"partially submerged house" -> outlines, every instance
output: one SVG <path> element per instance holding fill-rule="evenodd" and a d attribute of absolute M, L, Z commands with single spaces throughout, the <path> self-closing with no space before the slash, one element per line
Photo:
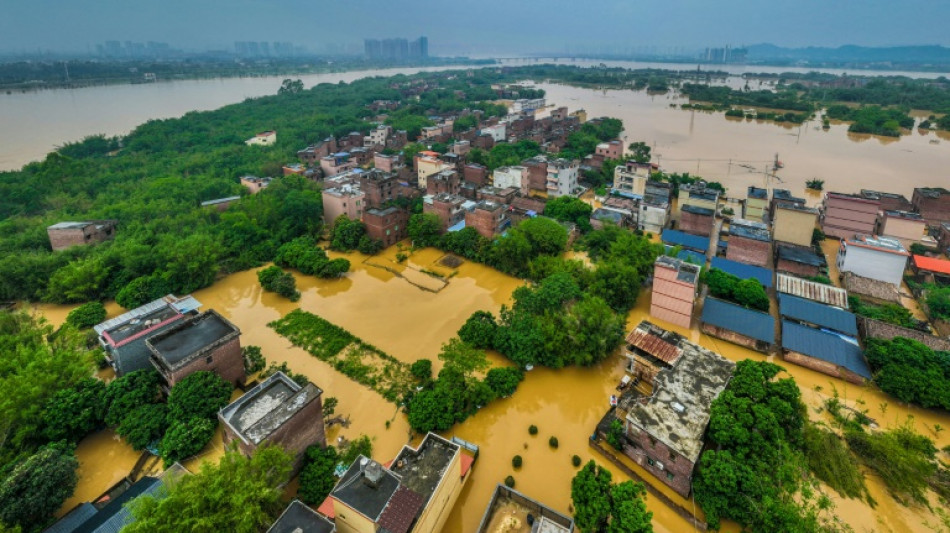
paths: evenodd
<path fill-rule="evenodd" d="M 557 512 L 537 501 L 517 491 L 502 484 L 498 484 L 486 509 L 476 533 L 572 533 L 574 529 L 574 520 L 568 516 Z"/>
<path fill-rule="evenodd" d="M 853 238 L 842 240 L 837 255 L 837 266 L 841 273 L 850 272 L 898 286 L 901 284 L 910 254 L 906 250 L 899 240 L 885 237 L 873 237 L 866 235 L 859 235 Z"/>
<path fill-rule="evenodd" d="M 295 467 L 300 467 L 305 450 L 312 445 L 326 446 L 325 430 L 322 407 L 322 390 L 310 382 L 302 387 L 279 370 L 218 412 L 218 417 L 224 429 L 222 441 L 225 446 L 233 442 L 242 453 L 249 456 L 260 446 L 268 444 L 277 444 L 294 457 Z"/>
<path fill-rule="evenodd" d="M 773 272 L 769 269 L 735 261 L 720 257 L 713 257 L 711 263 L 711 268 L 718 269 L 742 279 L 755 279 L 766 288 L 770 288 L 773 284 L 772 280 Z"/>
<path fill-rule="evenodd" d="M 659 256 L 654 264 L 654 272 L 653 287 L 651 298 L 650 315 L 657 318 L 688 329 L 691 323 L 694 304 L 699 282 L 700 267 L 669 256 Z"/>
<path fill-rule="evenodd" d="M 807 247 L 811 245 L 813 235 L 819 215 L 819 210 L 795 203 L 780 203 L 775 206 L 772 222 L 772 237 L 774 241 Z"/>
<path fill-rule="evenodd" d="M 919 255 L 913 255 L 911 262 L 911 269 L 918 281 L 925 283 L 937 283 L 943 285 L 950 285 L 950 261 L 946 260 Z"/>
<path fill-rule="evenodd" d="M 814 328 L 788 320 L 782 320 L 782 344 L 784 360 L 831 376 L 840 378 L 852 383 L 861 384 L 872 377 L 860 347 L 855 340 L 842 335 Z"/>
<path fill-rule="evenodd" d="M 771 237 L 767 226 L 763 223 L 740 219 L 734 219 L 730 224 L 726 258 L 731 260 L 761 267 L 766 267 L 771 261 Z"/>
<path fill-rule="evenodd" d="M 710 239 L 707 237 L 703 237 L 686 233 L 681 231 L 670 229 L 663 229 L 661 236 L 661 241 L 665 244 L 672 246 L 677 246 L 703 254 L 706 254 L 710 244 Z"/>
<path fill-rule="evenodd" d="M 746 308 L 740 305 L 710 297 L 706 297 L 701 317 L 701 330 L 711 336 L 762 352 L 768 352 L 775 344 L 775 320 L 770 314 Z"/>
<path fill-rule="evenodd" d="M 824 258 L 818 255 L 811 248 L 789 245 L 778 245 L 776 248 L 776 264 L 775 268 L 776 272 L 783 272 L 805 277 L 814 277 L 822 275 L 827 267 L 827 264 Z"/>
<path fill-rule="evenodd" d="M 794 276 L 786 275 L 781 273 L 776 275 L 776 288 L 778 292 L 845 309 L 849 307 L 847 298 L 848 294 L 845 290 L 834 286 L 807 280 Z"/>
<path fill-rule="evenodd" d="M 822 230 L 826 235 L 840 239 L 851 239 L 857 234 L 873 234 L 881 201 L 857 195 L 829 192 L 825 198 L 821 220 Z"/>
<path fill-rule="evenodd" d="M 662 368 L 652 377 L 652 391 L 649 396 L 625 395 L 614 413 L 624 424 L 626 441 L 623 452 L 683 497 L 689 497 L 693 472 L 704 446 L 704 435 L 709 421 L 711 404 L 727 385 L 734 372 L 735 363 L 680 336 L 671 336 L 663 329 L 644 320 L 637 328 L 644 336 L 643 342 L 636 343 L 650 351 L 653 361 L 637 352 L 632 362 L 635 374 L 650 373 L 658 360 L 662 362 Z"/>
<path fill-rule="evenodd" d="M 242 384 L 245 379 L 244 362 L 240 344 L 240 331 L 235 325 L 213 310 L 210 310 L 177 322 L 172 327 L 149 336 L 145 342 L 150 352 L 150 362 L 163 378 L 169 389 L 187 376 L 198 371 L 210 371 L 234 385 Z"/>
<path fill-rule="evenodd" d="M 852 313 L 841 308 L 827 305 L 814 301 L 784 293 L 779 293 L 778 298 L 780 316 L 784 319 L 790 319 L 805 325 L 823 329 L 852 337 L 856 337 L 858 333 L 856 316 Z"/>

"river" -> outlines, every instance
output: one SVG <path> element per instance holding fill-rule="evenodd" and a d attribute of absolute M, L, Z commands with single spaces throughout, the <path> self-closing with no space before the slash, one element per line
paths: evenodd
<path fill-rule="evenodd" d="M 395 406 L 280 337 L 265 324 L 299 307 L 324 317 L 404 361 L 435 357 L 442 343 L 450 339 L 473 310 L 484 309 L 497 313 L 521 281 L 481 265 L 465 262 L 439 292 L 429 292 L 410 282 L 412 276 L 396 274 L 373 265 L 395 266 L 396 247 L 368 260 L 356 252 L 347 255 L 354 268 L 343 280 L 323 280 L 297 275 L 302 298 L 297 304 L 260 289 L 254 270 L 233 274 L 194 294 L 209 309 L 217 310 L 242 329 L 242 345 L 260 345 L 269 361 L 285 361 L 293 371 L 302 373 L 340 403 L 336 411 L 351 418 L 349 428 L 334 427 L 328 431 L 328 441 L 366 434 L 374 437 L 374 458 L 383 461 L 393 458 L 410 435 L 406 418 Z M 569 464 L 573 454 L 605 464 L 618 482 L 627 477 L 588 448 L 587 438 L 608 407 L 608 399 L 623 374 L 623 359 L 618 354 L 593 368 L 533 369 L 511 398 L 495 401 L 449 432 L 482 447 L 472 478 L 448 520 L 444 532 L 474 533 L 496 484 L 510 474 L 516 478 L 516 488 L 560 511 L 570 513 L 570 481 L 576 470 Z M 799 366 L 784 364 L 799 385 L 811 416 L 819 418 L 818 410 L 835 388 L 847 405 L 868 410 L 868 415 L 886 428 L 902 423 L 911 415 L 917 430 L 935 439 L 939 448 L 950 443 L 946 432 L 935 435 L 934 424 L 950 427 L 950 415 L 906 406 L 870 387 L 857 387 Z M 933 512 L 923 507 L 905 507 L 892 500 L 879 479 L 868 475 L 868 485 L 879 506 L 873 509 L 865 503 L 835 497 L 838 515 L 858 531 L 931 532 L 940 522 Z M 86 438 L 78 447 L 81 480 L 75 496 L 63 508 L 94 498 L 129 471 L 137 456 L 107 431 Z M 697 329 L 687 330 L 656 321 L 733 360 L 766 358 L 761 354 L 701 334 Z M 647 497 L 657 533 L 692 531 L 688 523 L 655 498 Z M 445 269 L 436 265 L 442 253 L 429 249 L 414 252 L 406 267 L 413 271 Z M 628 330 L 648 316 L 650 293 L 645 291 L 627 318 Z M 213 460 L 222 453 L 219 435 L 198 458 L 187 463 L 193 471 L 205 459 Z M 37 310 L 57 325 L 63 321 L 69 307 L 42 305 Z M 655 484 L 680 505 L 692 510 L 694 504 Z M 522 455 L 525 464 L 516 471 L 510 466 L 513 455 Z M 551 435 L 559 438 L 560 447 L 552 450 L 546 442 Z M 508 364 L 498 354 L 490 354 L 494 364 Z M 527 434 L 531 423 L 540 428 L 537 437 Z M 111 317 L 121 311 L 113 304 L 107 306 Z M 737 531 L 735 524 L 726 524 L 725 531 Z"/>

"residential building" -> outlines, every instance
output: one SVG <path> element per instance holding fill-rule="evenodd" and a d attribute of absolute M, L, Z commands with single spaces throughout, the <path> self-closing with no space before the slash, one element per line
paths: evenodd
<path fill-rule="evenodd" d="M 794 203 L 778 203 L 775 207 L 772 219 L 773 240 L 779 243 L 784 243 L 807 247 L 811 246 L 813 234 L 819 217 L 819 210 Z"/>
<path fill-rule="evenodd" d="M 676 215 L 679 216 L 683 207 L 689 205 L 709 209 L 716 211 L 718 207 L 718 202 L 721 192 L 716 189 L 712 189 L 707 187 L 705 182 L 699 181 L 692 184 L 684 184 L 679 187 L 679 192 Z"/>
<path fill-rule="evenodd" d="M 737 277 L 742 280 L 747 279 L 756 279 L 764 288 L 771 288 L 773 285 L 772 280 L 773 272 L 769 269 L 740 262 L 721 257 L 712 257 L 710 268 L 717 269 Z"/>
<path fill-rule="evenodd" d="M 626 441 L 622 447 L 624 453 L 681 496 L 688 499 L 691 489 L 693 472 L 704 447 L 704 437 L 709 420 L 711 404 L 726 387 L 735 369 L 735 363 L 715 353 L 682 338 L 671 338 L 666 331 L 644 320 L 636 329 L 644 338 L 646 350 L 637 350 L 633 358 L 634 375 L 639 375 L 639 368 L 659 368 L 652 379 L 652 392 L 646 398 L 635 393 L 623 396 L 614 414 L 624 423 Z"/>
<path fill-rule="evenodd" d="M 605 160 L 613 159 L 618 160 L 622 158 L 624 149 L 623 144 L 620 140 L 614 140 L 600 143 L 595 147 L 595 154 L 602 157 Z"/>
<path fill-rule="evenodd" d="M 95 244 L 113 239 L 118 222 L 114 220 L 94 220 L 92 221 L 70 222 L 61 222 L 51 225 L 47 229 L 51 247 L 53 251 L 60 251 L 74 246 Z"/>
<path fill-rule="evenodd" d="M 527 171 L 525 167 L 521 166 L 513 166 L 511 167 L 500 167 L 494 170 L 492 181 L 494 187 L 501 188 L 513 187 L 520 191 L 522 195 L 527 195 L 528 191 L 526 175 Z"/>
<path fill-rule="evenodd" d="M 361 220 L 365 204 L 365 195 L 358 184 L 348 184 L 337 187 L 322 189 L 323 211 L 324 222 L 327 226 L 331 226 L 339 216 L 344 215 L 353 220 Z"/>
<path fill-rule="evenodd" d="M 460 188 L 461 180 L 459 175 L 454 168 L 448 168 L 428 176 L 426 184 L 426 190 L 427 194 L 432 195 L 440 194 L 444 193 L 456 195 L 460 193 Z"/>
<path fill-rule="evenodd" d="M 927 223 L 931 226 L 936 226 L 950 221 L 950 191 L 941 187 L 929 187 L 925 188 L 915 188 L 912 197 L 912 204 L 915 211 L 920 214 Z"/>
<path fill-rule="evenodd" d="M 794 197 L 789 190 L 783 189 L 773 189 L 772 194 L 772 198 L 769 205 L 769 218 L 774 221 L 775 207 L 782 205 L 796 205 L 804 207 L 806 203 L 805 198 Z"/>
<path fill-rule="evenodd" d="M 305 175 L 308 169 L 303 165 L 299 163 L 290 163 L 282 166 L 282 176 L 295 175 Z"/>
<path fill-rule="evenodd" d="M 370 208 L 364 211 L 362 220 L 366 228 L 367 235 L 372 239 L 382 242 L 384 247 L 389 247 L 408 237 L 408 225 L 409 213 L 406 209 L 395 206 L 384 208 Z"/>
<path fill-rule="evenodd" d="M 652 233 L 661 233 L 668 224 L 670 217 L 671 204 L 670 200 L 672 188 L 670 183 L 655 181 L 647 181 L 643 200 L 640 205 L 640 211 L 638 219 L 639 228 L 644 231 Z"/>
<path fill-rule="evenodd" d="M 501 234 L 510 224 L 510 220 L 507 218 L 506 205 L 486 200 L 482 200 L 477 203 L 473 209 L 466 211 L 464 216 L 465 222 L 465 227 L 474 227 L 482 237 L 490 239 L 497 235 Z"/>
<path fill-rule="evenodd" d="M 776 289 L 778 293 L 785 294 L 844 309 L 848 309 L 848 294 L 846 290 L 833 286 L 779 273 L 776 277 Z"/>
<path fill-rule="evenodd" d="M 747 196 L 744 208 L 743 218 L 756 221 L 764 221 L 769 210 L 769 198 L 767 189 L 749 186 L 747 192 Z"/>
<path fill-rule="evenodd" d="M 299 500 L 294 499 L 265 533 L 336 533 L 336 527 L 334 523 L 311 509 Z"/>
<path fill-rule="evenodd" d="M 330 177 L 356 168 L 356 162 L 352 160 L 349 152 L 339 152 L 320 158 L 320 166 L 325 176 Z"/>
<path fill-rule="evenodd" d="M 859 192 L 861 196 L 870 200 L 874 200 L 879 202 L 881 210 L 904 211 L 913 211 L 913 204 L 902 195 L 898 194 L 863 189 Z"/>
<path fill-rule="evenodd" d="M 899 287 L 892 284 L 858 275 L 852 272 L 847 272 L 842 275 L 843 281 L 843 286 L 848 294 L 856 296 L 861 300 L 869 303 L 878 305 L 891 304 L 902 305 Z"/>
<path fill-rule="evenodd" d="M 810 327 L 792 321 L 782 320 L 782 339 L 783 357 L 785 361 L 809 368 L 813 370 L 857 384 L 862 384 L 872 376 L 863 355 L 862 351 L 856 341 L 846 340 L 839 335 Z"/>
<path fill-rule="evenodd" d="M 909 254 L 898 240 L 885 237 L 872 237 L 865 235 L 859 235 L 851 239 L 842 240 L 837 254 L 837 265 L 840 273 L 853 272 L 859 275 L 900 286 L 910 253 Z"/>
<path fill-rule="evenodd" d="M 424 197 L 423 208 L 424 213 L 431 213 L 436 215 L 441 219 L 443 232 L 465 220 L 466 214 L 466 204 L 474 203 L 458 195 L 439 194 L 441 195 L 429 196 Z"/>
<path fill-rule="evenodd" d="M 715 210 L 690 204 L 682 206 L 678 226 L 681 231 L 688 233 L 705 237 L 710 237 L 715 226 Z"/>
<path fill-rule="evenodd" d="M 547 189 L 548 167 L 549 162 L 546 156 L 540 155 L 529 159 L 522 161 L 521 165 L 527 169 L 528 177 L 528 188 L 529 194 L 538 194 L 547 195 Z"/>
<path fill-rule="evenodd" d="M 475 458 L 467 453 L 459 443 L 447 440 L 433 433 L 428 433 L 417 448 L 405 446 L 387 467 L 362 455 L 349 467 L 320 509 L 334 519 L 339 533 L 367 533 L 374 532 L 401 533 L 427 533 L 441 530 L 466 482 Z"/>
<path fill-rule="evenodd" d="M 912 244 L 919 243 L 927 236 L 927 223 L 920 214 L 903 211 L 886 210 L 879 213 L 875 234 L 897 239 L 906 247 L 910 247 Z"/>
<path fill-rule="evenodd" d="M 230 206 L 231 204 L 240 200 L 240 196 L 231 196 L 227 197 L 219 198 L 201 202 L 200 207 L 210 207 L 220 212 L 226 211 Z"/>
<path fill-rule="evenodd" d="M 244 361 L 240 344 L 240 330 L 234 325 L 215 311 L 209 310 L 198 315 L 178 321 L 170 328 L 154 333 L 147 338 L 145 343 L 150 352 L 150 362 L 163 378 L 169 389 L 186 377 L 197 371 L 210 371 L 234 385 L 242 385 L 245 379 Z"/>
<path fill-rule="evenodd" d="M 633 161 L 629 161 L 624 165 L 619 165 L 614 169 L 613 192 L 625 196 L 631 195 L 643 198 L 646 193 L 646 186 L 651 174 L 652 167 L 649 163 L 643 164 L 637 163 Z"/>
<path fill-rule="evenodd" d="M 510 187 L 504 189 L 496 187 L 487 186 L 481 188 L 476 191 L 476 200 L 480 201 L 485 200 L 506 205 L 510 204 L 514 199 L 518 197 L 518 189 Z"/>
<path fill-rule="evenodd" d="M 687 329 L 690 328 L 695 298 L 699 282 L 699 275 L 701 267 L 667 256 L 661 256 L 654 262 L 654 278 L 651 299 L 650 316 L 654 317 Z"/>
<path fill-rule="evenodd" d="M 262 146 L 270 146 L 277 143 L 277 131 L 266 131 L 257 134 L 244 142 L 249 146 L 255 145 Z"/>
<path fill-rule="evenodd" d="M 401 198 L 412 196 L 415 188 L 396 174 L 376 168 L 358 174 L 359 191 L 363 194 L 362 205 L 354 207 L 379 208 L 388 202 Z"/>
<path fill-rule="evenodd" d="M 300 162 L 310 167 L 317 165 L 320 159 L 329 155 L 337 150 L 336 140 L 332 136 L 315 145 L 311 145 L 304 149 L 297 152 L 297 156 Z"/>
<path fill-rule="evenodd" d="M 549 197 L 569 196 L 576 195 L 579 190 L 578 184 L 579 162 L 562 159 L 556 159 L 547 163 L 546 189 Z"/>
<path fill-rule="evenodd" d="M 795 296 L 785 293 L 778 293 L 779 315 L 785 320 L 791 320 L 812 327 L 836 332 L 842 335 L 854 338 L 858 335 L 856 315 L 842 308 Z"/>
<path fill-rule="evenodd" d="M 488 184 L 488 168 L 482 165 L 474 163 L 469 163 L 463 166 L 463 181 L 474 184 L 477 188 Z"/>
<path fill-rule="evenodd" d="M 545 107 L 546 102 L 544 98 L 536 98 L 534 99 L 518 99 L 512 102 L 510 109 L 512 113 L 529 113 L 533 114 L 534 111 Z"/>
<path fill-rule="evenodd" d="M 768 313 L 749 309 L 737 304 L 706 296 L 701 317 L 701 331 L 714 337 L 761 352 L 769 352 L 775 344 L 775 319 Z"/>
<path fill-rule="evenodd" d="M 950 261 L 919 255 L 913 255 L 911 262 L 911 268 L 917 280 L 922 283 L 935 284 L 942 286 L 950 285 Z"/>
<path fill-rule="evenodd" d="M 294 472 L 301 468 L 305 450 L 312 445 L 327 446 L 322 408 L 322 390 L 310 382 L 302 387 L 279 370 L 245 393 L 239 398 L 219 411 L 218 416 L 223 428 L 222 440 L 225 447 L 234 444 L 244 454 L 250 457 L 258 447 L 277 444 L 294 457 Z"/>
<path fill-rule="evenodd" d="M 148 337 L 168 329 L 189 316 L 194 316 L 201 303 L 189 295 L 181 298 L 171 295 L 167 295 L 94 326 L 94 330 L 98 336 L 98 340 L 105 353 L 106 360 L 120 377 L 134 371 L 152 368 L 149 358 L 150 352 L 145 342 Z"/>
<path fill-rule="evenodd" d="M 427 181 L 429 176 L 443 171 L 452 169 L 452 166 L 442 160 L 437 152 L 425 151 L 417 153 L 414 163 L 417 177 L 417 186 L 423 189 L 427 189 Z"/>
<path fill-rule="evenodd" d="M 705 255 L 709 249 L 710 241 L 709 237 L 703 237 L 689 234 L 676 230 L 668 229 L 664 229 L 661 234 L 661 241 L 665 244 L 672 246 L 679 246 L 685 249 L 690 250 Z"/>
<path fill-rule="evenodd" d="M 776 272 L 788 273 L 807 278 L 819 276 L 823 274 L 827 267 L 827 264 L 824 258 L 816 254 L 811 248 L 799 246 L 778 244 L 776 247 L 776 264 L 775 268 Z"/>
<path fill-rule="evenodd" d="M 366 148 L 386 147 L 386 143 L 393 131 L 391 126 L 380 124 L 375 129 L 370 130 L 369 134 L 365 137 L 363 146 Z"/>
<path fill-rule="evenodd" d="M 490 136 L 494 143 L 507 141 L 507 123 L 502 122 L 494 125 L 482 127 L 479 131 L 480 135 Z"/>
<path fill-rule="evenodd" d="M 240 177 L 240 184 L 249 190 L 250 194 L 255 194 L 268 187 L 272 179 L 268 177 L 263 178 L 249 175 Z"/>
<path fill-rule="evenodd" d="M 569 114 L 572 117 L 576 117 L 578 124 L 583 124 L 587 122 L 588 117 L 587 112 L 583 109 L 579 109 Z"/>
<path fill-rule="evenodd" d="M 741 219 L 734 219 L 730 222 L 728 244 L 726 255 L 727 259 L 762 267 L 768 266 L 771 260 L 771 239 L 768 226 L 764 223 Z"/>
<path fill-rule="evenodd" d="M 402 165 L 402 156 L 398 154 L 388 155 L 376 151 L 373 156 L 374 166 L 378 170 L 389 173 L 393 172 L 397 172 Z"/>
<path fill-rule="evenodd" d="M 950 222 L 946 222 L 936 226 L 936 231 L 934 237 L 937 241 L 940 251 L 946 254 L 950 255 Z"/>
<path fill-rule="evenodd" d="M 478 528 L 475 533 L 574 533 L 574 520 L 566 515 L 557 512 L 537 501 L 511 488 L 499 483 L 496 487 Z"/>
<path fill-rule="evenodd" d="M 880 201 L 871 199 L 856 195 L 829 192 L 825 197 L 821 222 L 822 230 L 826 235 L 840 239 L 851 239 L 857 234 L 865 234 L 870 235 L 874 233 L 877 216 L 880 206 Z"/>

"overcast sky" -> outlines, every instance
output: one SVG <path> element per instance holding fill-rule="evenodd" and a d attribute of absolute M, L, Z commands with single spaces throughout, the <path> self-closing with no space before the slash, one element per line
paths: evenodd
<path fill-rule="evenodd" d="M 289 41 L 319 52 L 329 44 L 360 46 L 364 37 L 406 37 L 429 36 L 431 53 L 523 53 L 646 46 L 679 47 L 732 46 L 768 42 L 783 46 L 807 46 L 935 44 L 950 45 L 946 23 L 950 18 L 950 2 L 943 0 L 478 0 L 466 2 L 412 0 L 0 0 L 0 51 L 93 51 L 96 44 L 106 40 L 161 41 L 186 49 L 230 48 L 236 40 Z"/>

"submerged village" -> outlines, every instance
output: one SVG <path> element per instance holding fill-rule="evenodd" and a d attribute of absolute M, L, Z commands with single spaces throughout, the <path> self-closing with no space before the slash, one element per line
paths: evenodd
<path fill-rule="evenodd" d="M 10 475 L 0 492 L 0 522 L 27 531 L 69 532 L 214 530 L 341 533 L 531 533 L 687 531 L 949 531 L 950 441 L 943 432 L 950 417 L 950 189 L 914 186 L 912 194 L 864 189 L 856 175 L 853 189 L 825 191 L 819 179 L 799 189 L 781 182 L 781 161 L 740 190 L 664 168 L 645 142 L 627 142 L 622 121 L 568 108 L 529 84 L 462 71 L 383 79 L 348 103 L 359 119 L 327 118 L 354 131 L 295 146 L 296 160 L 270 161 L 262 171 L 231 174 L 193 199 L 194 227 L 224 228 L 220 241 L 201 240 L 181 229 L 182 250 L 163 275 L 135 265 L 153 245 L 176 247 L 175 239 L 144 238 L 136 256 L 95 256 L 144 226 L 103 210 L 43 224 L 51 256 L 63 257 L 49 284 L 65 297 L 4 311 L 5 349 L 39 353 L 61 373 L 25 396 L 21 419 L 4 421 Z M 143 125 L 150 139 L 91 140 L 69 147 L 75 155 L 48 158 L 41 172 L 81 173 L 81 158 L 149 149 L 172 123 Z M 221 137 L 235 169 L 300 137 L 256 114 L 257 129 Z M 303 106 L 308 93 L 344 91 L 344 85 L 304 90 L 288 80 L 267 106 Z M 222 123 L 193 134 L 221 135 Z M 169 194 L 185 190 L 169 179 Z"/>

